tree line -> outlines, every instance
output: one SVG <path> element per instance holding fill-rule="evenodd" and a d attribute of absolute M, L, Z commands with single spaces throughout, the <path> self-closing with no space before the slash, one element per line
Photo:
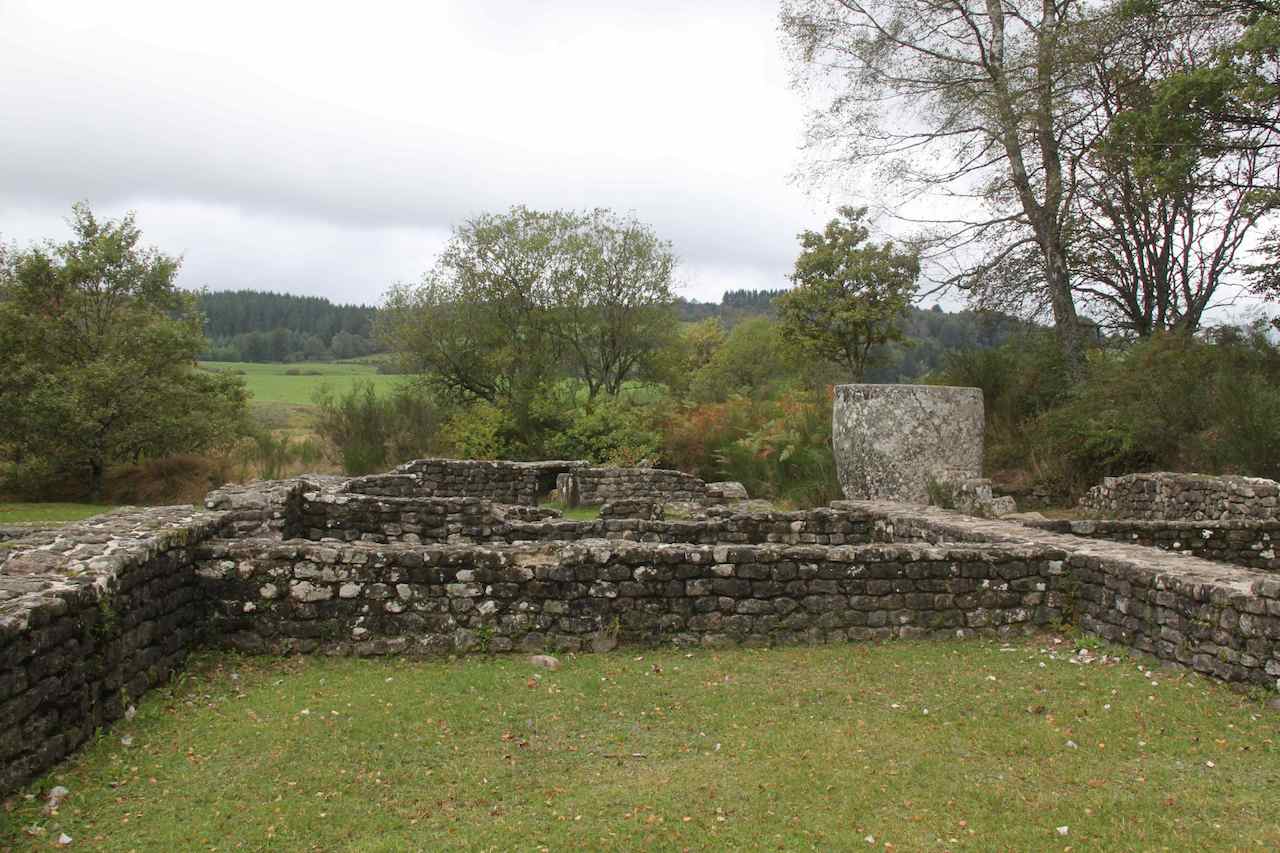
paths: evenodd
<path fill-rule="evenodd" d="M 381 351 L 372 331 L 377 308 L 363 305 L 340 305 L 319 297 L 246 290 L 203 292 L 198 295 L 198 307 L 204 318 L 204 329 L 208 342 L 201 359 L 214 361 L 281 362 L 342 360 L 368 355 Z"/>

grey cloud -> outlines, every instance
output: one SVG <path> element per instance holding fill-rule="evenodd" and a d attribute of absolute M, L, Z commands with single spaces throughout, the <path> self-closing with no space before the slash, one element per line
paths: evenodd
<path fill-rule="evenodd" d="M 521 204 L 543 208 L 607 206 L 637 214 L 674 243 L 698 289 L 779 285 L 793 258 L 796 232 L 824 220 L 826 212 L 785 179 L 798 160 L 802 107 L 786 86 L 786 69 L 775 42 L 773 2 L 662 3 L 653 3 L 236 4 L 220 6 L 217 16 L 180 4 L 116 6 L 50 2 L 0 4 L 0 107 L 8 119 L 0 162 L 0 233 L 9 239 L 61 234 L 39 231 L 82 197 L 112 213 L 135 207 L 147 238 L 188 258 L 183 280 L 215 286 L 271 286 L 367 301 L 371 289 L 421 273 L 451 226 L 476 213 Z"/>

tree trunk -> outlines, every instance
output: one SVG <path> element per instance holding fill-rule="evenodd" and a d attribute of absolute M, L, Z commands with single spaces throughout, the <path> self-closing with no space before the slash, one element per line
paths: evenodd
<path fill-rule="evenodd" d="M 105 466 L 103 460 L 99 457 L 91 459 L 89 463 L 91 471 L 89 498 L 89 503 L 99 503 L 101 499 L 103 490 Z"/>
<path fill-rule="evenodd" d="M 1082 375 L 1085 363 L 1084 339 L 1075 305 L 1064 249 L 1059 241 L 1050 236 L 1043 239 L 1042 245 L 1046 280 L 1055 327 L 1055 333 L 1069 376 L 1074 380 Z"/>

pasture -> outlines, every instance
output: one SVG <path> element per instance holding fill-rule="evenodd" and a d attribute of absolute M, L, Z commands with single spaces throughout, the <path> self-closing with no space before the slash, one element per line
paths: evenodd
<path fill-rule="evenodd" d="M 366 362 L 266 363 L 232 362 L 200 362 L 200 367 L 206 370 L 228 372 L 241 375 L 254 403 L 282 403 L 298 406 L 313 405 L 315 393 L 323 386 L 328 386 L 338 393 L 344 392 L 357 382 L 372 382 L 379 391 L 389 390 L 405 380 L 403 376 L 379 374 L 374 365 Z"/>

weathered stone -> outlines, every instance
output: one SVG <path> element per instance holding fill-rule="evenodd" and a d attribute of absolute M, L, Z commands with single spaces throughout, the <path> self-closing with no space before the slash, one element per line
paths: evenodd
<path fill-rule="evenodd" d="M 886 499 L 918 503 L 928 502 L 930 482 L 981 477 L 984 425 L 982 394 L 979 389 L 916 385 L 838 385 L 835 390 L 833 410 L 833 446 L 837 471 L 844 494 L 851 499 Z"/>
<path fill-rule="evenodd" d="M 241 535 L 242 510 L 197 513 L 185 506 L 121 514 L 4 541 L 0 558 L 0 732 L 40 730 L 44 736 L 0 739 L 0 766 L 22 768 L 0 776 L 0 791 L 45 770 L 86 733 L 121 716 L 121 695 L 135 697 L 172 674 L 196 642 L 207 641 L 253 653 L 398 654 L 606 649 L 618 642 L 761 645 L 966 635 L 1016 636 L 1074 615 L 1081 626 L 1106 638 L 1227 680 L 1275 687 L 1280 675 L 1280 575 L 1169 552 L 1198 548 L 1220 560 L 1273 551 L 1276 538 L 1257 521 L 1195 522 L 1186 530 L 1165 522 L 1150 534 L 1160 550 L 900 504 L 839 501 L 830 508 L 786 513 L 720 508 L 688 521 L 619 518 L 570 523 L 525 506 L 510 512 L 485 499 L 377 496 L 297 480 L 289 487 L 258 484 L 258 494 L 285 497 L 266 508 L 268 534 Z M 63 571 L 20 575 L 10 571 L 35 551 L 57 555 Z M 293 529 L 314 536 L 396 538 L 338 543 L 280 538 Z M 467 541 L 427 541 L 434 524 Z M 1091 522 L 1093 534 L 1105 535 L 1108 522 Z"/>
<path fill-rule="evenodd" d="M 1154 472 L 1104 478 L 1101 484 L 1092 488 L 1080 501 L 1082 508 L 1103 517 L 1127 519 L 1199 521 L 1241 519 L 1280 521 L 1280 483 L 1267 479 L 1237 476 L 1213 476 L 1190 473 Z"/>

